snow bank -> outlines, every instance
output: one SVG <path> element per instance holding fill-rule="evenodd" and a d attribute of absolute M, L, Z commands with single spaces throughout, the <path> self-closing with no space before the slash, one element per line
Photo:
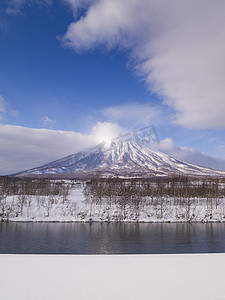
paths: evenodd
<path fill-rule="evenodd" d="M 8 300 L 21 299 L 25 300 L 44 299 L 88 300 L 86 299 L 98 300 L 105 299 L 110 300 L 121 299 L 125 300 L 150 299 L 159 300 L 163 299 L 184 300 L 214 300 L 225 299 L 225 287 L 224 283 L 225 273 L 225 254 L 204 254 L 198 255 L 192 254 L 190 255 L 156 255 L 92 256 L 68 256 L 26 255 L 0 255 L 0 262 L 1 268 L 0 279 L 1 299 Z"/>

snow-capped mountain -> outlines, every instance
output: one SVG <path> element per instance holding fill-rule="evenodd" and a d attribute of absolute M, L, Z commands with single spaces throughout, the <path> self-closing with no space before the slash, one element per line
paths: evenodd
<path fill-rule="evenodd" d="M 89 173 L 99 171 L 104 173 L 129 174 L 140 172 L 150 175 L 162 175 L 181 174 L 203 176 L 225 176 L 225 172 L 215 170 L 195 165 L 178 160 L 158 151 L 147 148 L 133 142 L 117 142 L 105 143 L 105 142 L 91 149 L 74 154 L 42 166 L 17 173 L 16 175 L 30 175 L 51 174 L 66 173 L 87 172 Z"/>

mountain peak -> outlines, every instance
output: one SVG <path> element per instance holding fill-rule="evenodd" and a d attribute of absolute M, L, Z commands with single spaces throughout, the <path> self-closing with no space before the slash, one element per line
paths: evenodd
<path fill-rule="evenodd" d="M 148 176 L 155 175 L 159 175 L 164 176 L 174 174 L 180 174 L 202 176 L 225 176 L 225 172 L 213 170 L 184 162 L 171 157 L 161 152 L 144 147 L 132 141 L 113 141 L 111 142 L 104 142 L 91 149 L 74 154 L 42 166 L 18 173 L 19 176 L 28 175 L 55 174 L 61 173 L 92 172 L 101 171 L 105 173 L 114 173 L 120 175 L 127 173 L 131 173 L 129 174 L 140 172 L 147 174 Z"/>

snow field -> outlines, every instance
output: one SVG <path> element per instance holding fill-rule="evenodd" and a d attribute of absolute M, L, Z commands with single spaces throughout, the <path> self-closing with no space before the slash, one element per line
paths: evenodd
<path fill-rule="evenodd" d="M 148 299 L 161 300 L 220 300 L 225 299 L 225 287 L 224 283 L 225 273 L 225 254 L 192 254 L 190 255 L 136 255 L 86 256 L 82 255 L 78 256 L 38 255 L 0 255 L 0 263 L 2 271 L 0 274 L 0 281 L 1 299 L 8 300 L 59 300 L 63 299 L 70 300 L 101 300 L 105 299 L 110 300 L 120 299 L 127 300 Z"/>

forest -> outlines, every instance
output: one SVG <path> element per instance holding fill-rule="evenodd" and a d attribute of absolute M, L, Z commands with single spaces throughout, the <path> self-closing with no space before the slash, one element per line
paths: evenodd
<path fill-rule="evenodd" d="M 221 178 L 196 178 L 184 176 L 173 176 L 169 177 L 135 178 L 121 178 L 117 177 L 105 178 L 100 177 L 82 181 L 72 180 L 52 180 L 45 178 L 32 178 L 0 177 L 0 221 L 18 220 L 65 221 L 65 220 L 74 221 L 135 221 L 139 222 L 174 221 L 225 221 L 225 180 Z"/>

